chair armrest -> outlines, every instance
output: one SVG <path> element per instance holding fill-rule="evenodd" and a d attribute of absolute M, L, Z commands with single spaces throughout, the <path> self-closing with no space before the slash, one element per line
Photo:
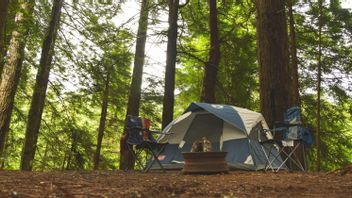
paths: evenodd
<path fill-rule="evenodd" d="M 274 124 L 274 126 L 282 127 L 286 126 L 284 127 L 296 126 L 300 126 L 303 124 L 299 123 L 292 123 L 277 121 L 275 121 Z"/>
<path fill-rule="evenodd" d="M 127 127 L 128 129 L 132 129 L 145 130 L 141 127 L 133 126 L 135 127 Z"/>
<path fill-rule="evenodd" d="M 288 127 L 277 127 L 279 128 L 275 128 L 270 131 L 274 132 L 282 132 L 288 129 L 286 128 Z"/>
<path fill-rule="evenodd" d="M 173 132 L 170 132 L 166 133 L 161 133 L 167 135 L 171 135 L 175 133 Z"/>
<path fill-rule="evenodd" d="M 148 130 L 152 133 L 164 135 L 169 135 L 174 134 L 174 132 L 162 133 L 164 132 L 158 131 Z"/>
<path fill-rule="evenodd" d="M 279 128 L 269 129 L 263 129 L 264 132 L 272 132 L 270 133 L 275 134 L 277 132 L 281 132 L 285 130 L 287 128 L 285 127 L 277 127 Z"/>
<path fill-rule="evenodd" d="M 265 133 L 270 132 L 271 134 L 273 139 L 275 139 L 276 135 L 279 134 L 284 134 L 287 129 L 287 127 L 277 127 L 279 128 L 269 129 L 263 129 L 263 130 Z"/>
<path fill-rule="evenodd" d="M 151 133 L 162 134 L 166 134 L 161 132 L 161 131 L 150 130 L 146 128 L 138 127 L 129 127 L 129 129 L 135 129 L 143 131 L 145 130 L 151 132 Z"/>
<path fill-rule="evenodd" d="M 274 121 L 274 125 L 278 125 L 287 124 L 287 122 L 283 121 Z"/>

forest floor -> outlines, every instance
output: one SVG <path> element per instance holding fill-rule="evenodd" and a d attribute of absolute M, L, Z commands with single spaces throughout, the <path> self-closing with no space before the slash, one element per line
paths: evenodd
<path fill-rule="evenodd" d="M 284 172 L 275 173 L 269 172 L 260 172 L 232 171 L 228 174 L 206 175 L 182 175 L 181 172 L 175 171 L 163 173 L 161 172 L 152 172 L 148 173 L 116 171 L 65 171 L 43 172 L 0 171 L 0 197 L 164 197 L 254 197 L 351 197 L 352 193 L 352 165 L 342 169 L 326 173 L 308 173 L 296 172 L 292 173 Z"/>

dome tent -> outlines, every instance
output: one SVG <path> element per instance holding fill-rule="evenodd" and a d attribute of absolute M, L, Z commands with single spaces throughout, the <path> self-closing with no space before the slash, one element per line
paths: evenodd
<path fill-rule="evenodd" d="M 163 133 L 173 132 L 173 134 L 158 137 L 158 141 L 164 143 L 169 143 L 165 148 L 160 158 L 161 163 L 167 168 L 183 168 L 183 161 L 182 152 L 190 152 L 193 142 L 205 137 L 212 142 L 212 151 L 223 151 L 227 152 L 226 161 L 231 169 L 257 170 L 264 169 L 267 162 L 267 156 L 270 147 L 276 149 L 268 143 L 262 145 L 258 142 L 272 138 L 271 134 L 267 134 L 268 137 L 264 137 L 260 130 L 268 127 L 263 116 L 259 113 L 243 108 L 226 105 L 199 103 L 191 103 L 184 113 L 164 128 Z M 281 159 L 278 159 L 271 165 L 276 166 L 280 165 Z"/>

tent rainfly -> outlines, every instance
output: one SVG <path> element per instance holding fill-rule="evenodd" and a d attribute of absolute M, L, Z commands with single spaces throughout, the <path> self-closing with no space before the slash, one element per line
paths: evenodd
<path fill-rule="evenodd" d="M 163 143 L 167 142 L 169 143 L 165 148 L 159 159 L 165 168 L 173 169 L 182 168 L 184 160 L 182 156 L 182 152 L 190 152 L 193 142 L 205 137 L 212 142 L 212 151 L 227 151 L 226 161 L 231 169 L 258 170 L 264 169 L 268 159 L 269 147 L 274 148 L 274 151 L 277 152 L 274 147 L 268 143 L 262 146 L 259 142 L 268 139 L 272 138 L 271 133 L 266 137 L 259 132 L 263 128 L 268 128 L 267 124 L 263 116 L 259 113 L 247 109 L 226 105 L 199 103 L 191 103 L 184 113 L 165 127 L 162 133 L 173 132 L 173 134 L 158 137 L 158 141 Z M 277 166 L 281 163 L 281 159 L 277 159 L 272 166 Z"/>

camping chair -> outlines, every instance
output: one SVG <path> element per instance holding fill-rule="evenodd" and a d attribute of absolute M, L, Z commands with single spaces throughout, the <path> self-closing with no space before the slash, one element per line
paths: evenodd
<path fill-rule="evenodd" d="M 281 166 L 282 162 L 283 162 L 281 157 L 279 154 L 280 150 L 280 146 L 278 145 L 278 141 L 274 139 L 274 137 L 272 133 L 272 130 L 268 129 L 263 129 L 262 125 L 260 124 L 254 129 L 257 131 L 258 141 L 264 154 L 266 160 L 265 163 L 264 169 L 266 172 L 269 168 L 270 169 L 275 172 L 276 170 L 276 172 L 281 169 L 287 169 L 286 165 Z M 279 167 L 281 168 L 279 170 L 278 166 Z"/>
<path fill-rule="evenodd" d="M 159 156 L 163 150 L 167 143 L 158 143 L 153 136 L 152 133 L 161 134 L 165 134 L 163 133 L 149 130 L 150 124 L 150 120 L 143 118 L 128 115 L 126 119 L 127 123 L 126 132 L 128 137 L 127 140 L 128 149 L 129 149 L 138 165 L 145 171 L 143 172 L 148 172 L 149 170 L 156 161 L 162 170 L 165 171 L 164 168 L 159 160 Z M 152 156 L 151 157 L 148 164 L 148 158 L 146 158 L 145 167 L 142 158 L 141 160 L 142 152 L 143 151 Z"/>
<path fill-rule="evenodd" d="M 275 122 L 274 127 L 270 132 L 274 135 L 274 139 L 269 141 L 273 141 L 280 147 L 279 152 L 275 155 L 273 160 L 269 160 L 266 169 L 270 168 L 276 172 L 282 168 L 286 163 L 288 161 L 290 165 L 288 168 L 292 171 L 293 164 L 299 169 L 303 171 L 307 170 L 306 158 L 305 153 L 306 146 L 310 146 L 314 143 L 311 135 L 308 129 L 302 126 L 300 111 L 299 107 L 292 107 L 286 111 L 283 122 Z M 273 162 L 278 159 L 279 155 L 283 159 L 281 164 L 276 168 L 273 166 Z M 298 156 L 296 152 L 302 146 L 302 159 Z M 280 139 L 276 139 L 276 137 L 280 137 Z M 269 153 L 270 156 L 273 153 Z"/>

